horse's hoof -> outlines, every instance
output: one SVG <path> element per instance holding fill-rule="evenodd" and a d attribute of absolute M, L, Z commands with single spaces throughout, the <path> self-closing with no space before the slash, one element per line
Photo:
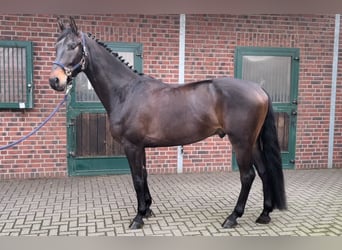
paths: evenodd
<path fill-rule="evenodd" d="M 261 224 L 266 224 L 270 223 L 271 219 L 270 216 L 266 215 L 260 215 L 258 219 L 257 218 L 256 223 Z"/>
<path fill-rule="evenodd" d="M 144 223 L 142 220 L 141 222 L 135 221 L 133 220 L 129 227 L 131 229 L 141 229 L 143 227 Z"/>
<path fill-rule="evenodd" d="M 236 220 L 232 221 L 233 220 L 226 219 L 222 225 L 223 228 L 233 228 L 237 226 L 238 224 Z"/>
<path fill-rule="evenodd" d="M 148 218 L 152 217 L 156 217 L 155 216 L 154 212 L 150 209 L 149 208 L 144 216 L 144 218 L 148 219 Z"/>

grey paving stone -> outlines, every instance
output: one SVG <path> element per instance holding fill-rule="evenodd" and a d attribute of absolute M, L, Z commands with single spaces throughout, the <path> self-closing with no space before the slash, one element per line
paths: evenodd
<path fill-rule="evenodd" d="M 97 177 L 73 177 L 61 179 L 17 180 L 1 181 L 0 186 L 0 236 L 41 235 L 94 236 L 180 236 L 184 235 L 223 236 L 232 236 L 247 235 L 251 236 L 308 235 L 342 236 L 342 169 L 323 169 L 319 170 L 285 170 L 285 176 L 289 210 L 285 211 L 275 211 L 271 214 L 272 220 L 269 225 L 259 225 L 254 222 L 262 210 L 262 188 L 261 181 L 257 178 L 253 184 L 243 217 L 238 220 L 239 225 L 232 229 L 221 229 L 221 224 L 234 207 L 240 190 L 239 176 L 238 172 L 230 172 L 170 175 L 150 175 L 148 179 L 151 193 L 153 200 L 152 209 L 157 216 L 146 219 L 144 228 L 140 230 L 129 230 L 128 225 L 136 213 L 136 199 L 130 175 L 105 176 Z"/>

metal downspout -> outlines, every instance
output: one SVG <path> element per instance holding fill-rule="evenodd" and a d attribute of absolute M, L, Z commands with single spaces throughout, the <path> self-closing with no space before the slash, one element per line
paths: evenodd
<path fill-rule="evenodd" d="M 186 18 L 185 14 L 180 14 L 180 18 L 179 39 L 179 68 L 178 66 L 179 73 L 178 80 L 179 84 L 184 84 L 184 80 L 185 62 L 185 32 Z M 183 171 L 183 146 L 178 146 L 177 149 L 177 173 L 182 173 Z"/>
<path fill-rule="evenodd" d="M 328 168 L 332 168 L 333 166 L 333 160 L 334 142 L 334 138 L 335 118 L 336 96 L 336 91 L 338 64 L 339 39 L 340 31 L 340 14 L 336 14 L 335 17 L 335 22 L 334 43 L 333 57 L 332 74 L 332 82 L 330 108 L 330 115 L 329 134 L 328 155 Z"/>

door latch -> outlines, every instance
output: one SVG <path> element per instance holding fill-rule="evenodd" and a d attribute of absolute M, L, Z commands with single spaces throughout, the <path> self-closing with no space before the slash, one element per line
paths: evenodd
<path fill-rule="evenodd" d="M 68 154 L 70 158 L 71 157 L 75 157 L 76 156 L 75 152 L 71 151 L 70 150 Z"/>
<path fill-rule="evenodd" d="M 67 123 L 67 127 L 69 128 L 75 126 L 75 119 L 71 119 L 70 122 Z"/>

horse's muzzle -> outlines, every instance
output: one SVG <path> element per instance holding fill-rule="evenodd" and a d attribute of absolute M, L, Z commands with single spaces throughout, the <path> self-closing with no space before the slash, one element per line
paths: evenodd
<path fill-rule="evenodd" d="M 65 74 L 64 70 L 58 67 L 57 68 L 53 68 L 49 78 L 49 83 L 52 89 L 56 90 L 57 91 L 63 91 L 66 89 L 67 85 L 71 83 L 72 79 Z"/>

